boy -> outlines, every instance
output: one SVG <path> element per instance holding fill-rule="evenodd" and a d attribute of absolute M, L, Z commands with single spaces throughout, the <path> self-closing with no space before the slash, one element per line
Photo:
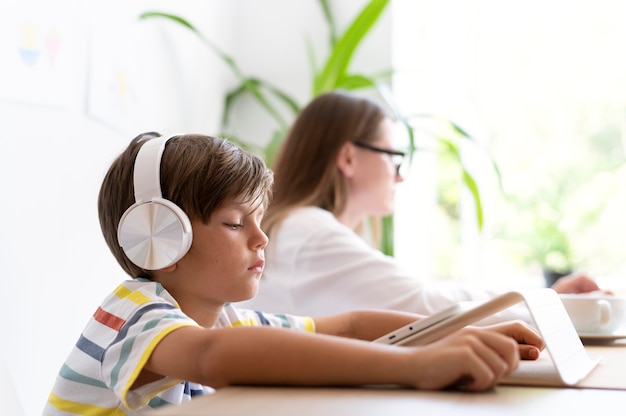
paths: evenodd
<path fill-rule="evenodd" d="M 131 414 L 164 405 L 179 403 L 221 387 L 236 384 L 345 385 L 366 384 L 400 384 L 423 389 L 439 389 L 460 384 L 472 391 L 492 388 L 502 376 L 514 371 L 520 358 L 536 359 L 543 344 L 537 333 L 519 321 L 485 329 L 467 328 L 426 347 L 394 347 L 367 342 L 418 318 L 412 314 L 376 311 L 352 312 L 334 316 L 311 318 L 237 310 L 229 304 L 255 296 L 264 264 L 264 250 L 269 241 L 260 226 L 274 178 L 261 160 L 227 141 L 203 135 L 183 135 L 165 139 L 154 132 L 139 135 L 114 162 L 103 180 L 98 203 L 101 227 L 107 243 L 120 265 L 134 279 L 123 282 L 97 309 L 61 369 L 43 414 Z"/>

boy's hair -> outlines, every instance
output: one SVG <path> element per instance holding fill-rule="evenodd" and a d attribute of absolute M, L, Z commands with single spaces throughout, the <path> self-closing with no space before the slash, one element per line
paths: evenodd
<path fill-rule="evenodd" d="M 194 134 L 176 136 L 168 141 L 161 160 L 160 179 L 163 198 L 171 201 L 183 210 L 191 220 L 199 220 L 207 224 L 214 211 L 226 203 L 243 198 L 243 202 L 255 202 L 266 207 L 271 197 L 271 190 L 273 183 L 273 175 L 260 158 L 226 140 L 209 136 Z M 129 145 L 115 160 L 106 174 L 100 189 L 98 200 L 98 209 L 101 228 L 107 244 L 118 262 L 131 277 L 150 277 L 149 272 L 138 267 L 129 260 L 120 246 L 117 237 L 118 224 L 125 211 L 135 202 L 133 177 L 135 161 L 138 151 L 145 141 L 160 137 L 158 133 L 151 132 L 142 134 L 133 139 Z"/>

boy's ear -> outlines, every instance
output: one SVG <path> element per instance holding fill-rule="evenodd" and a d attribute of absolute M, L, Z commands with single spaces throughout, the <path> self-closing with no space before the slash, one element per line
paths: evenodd
<path fill-rule="evenodd" d="M 355 155 L 355 146 L 350 142 L 345 142 L 342 146 L 337 157 L 337 165 L 339 169 L 345 177 L 351 177 L 354 172 L 356 162 Z"/>
<path fill-rule="evenodd" d="M 177 269 L 177 263 L 174 263 L 174 264 L 164 268 L 163 268 L 159 270 L 166 273 L 170 273 Z"/>

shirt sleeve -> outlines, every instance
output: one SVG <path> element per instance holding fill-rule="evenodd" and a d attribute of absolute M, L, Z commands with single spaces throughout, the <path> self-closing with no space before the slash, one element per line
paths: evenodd
<path fill-rule="evenodd" d="M 139 375 L 155 348 L 162 339 L 176 329 L 187 326 L 199 326 L 179 309 L 167 303 L 156 302 L 143 305 L 127 318 L 125 325 L 120 329 L 118 337 L 109 345 L 104 354 L 102 366 L 102 375 L 105 382 L 115 393 L 128 409 L 136 409 L 145 405 L 150 398 L 163 391 L 181 382 L 181 380 L 174 379 L 167 377 L 136 390 L 131 391 L 131 387 Z"/>
<path fill-rule="evenodd" d="M 315 333 L 315 325 L 313 319 L 307 316 L 297 316 L 292 314 L 278 313 L 268 313 L 257 310 L 252 310 L 236 307 L 231 304 L 224 306 L 224 311 L 217 324 L 222 327 L 227 326 L 231 327 L 240 326 L 268 326 L 277 327 L 299 331 Z"/>

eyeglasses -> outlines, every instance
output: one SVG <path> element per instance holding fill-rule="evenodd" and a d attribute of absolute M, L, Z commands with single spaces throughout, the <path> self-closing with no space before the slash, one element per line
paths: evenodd
<path fill-rule="evenodd" d="M 352 142 L 355 146 L 375 152 L 386 154 L 392 156 L 392 161 L 394 165 L 395 169 L 396 176 L 400 176 L 400 171 L 402 164 L 403 159 L 406 154 L 401 151 L 385 149 L 374 146 L 366 143 L 360 142 Z"/>

